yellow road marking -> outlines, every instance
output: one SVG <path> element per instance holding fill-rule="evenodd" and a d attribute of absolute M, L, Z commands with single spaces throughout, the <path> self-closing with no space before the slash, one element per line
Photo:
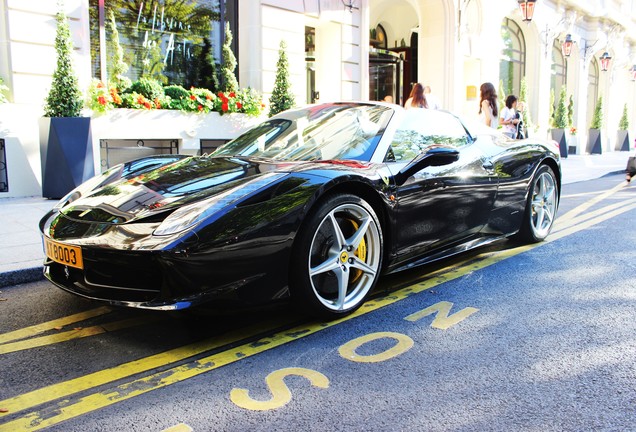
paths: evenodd
<path fill-rule="evenodd" d="M 108 332 L 152 323 L 159 320 L 158 316 L 152 317 L 140 317 L 127 319 L 109 323 L 66 331 L 51 335 L 38 337 L 20 341 L 2 344 L 0 346 L 0 354 L 4 354 L 48 345 L 105 333 Z"/>
<path fill-rule="evenodd" d="M 269 374 L 266 378 L 266 383 L 272 394 L 272 398 L 265 401 L 254 400 L 249 395 L 249 390 L 240 388 L 235 388 L 230 391 L 230 399 L 233 403 L 242 408 L 257 411 L 262 411 L 276 409 L 284 406 L 292 400 L 292 394 L 288 387 L 284 382 L 284 378 L 288 376 L 298 376 L 308 379 L 313 386 L 321 388 L 329 388 L 329 379 L 321 373 L 314 370 L 303 368 L 292 367 L 277 370 Z"/>
<path fill-rule="evenodd" d="M 411 349 L 415 342 L 408 336 L 400 333 L 390 332 L 374 332 L 376 333 L 367 334 L 352 340 L 340 346 L 339 351 L 340 356 L 350 361 L 364 363 L 371 363 L 382 362 L 400 355 Z M 394 339 L 397 343 L 392 347 L 380 353 L 369 355 L 362 355 L 357 353 L 356 350 L 365 344 L 372 341 L 386 338 Z"/>
<path fill-rule="evenodd" d="M 261 339 L 257 342 L 245 344 L 193 362 L 129 382 L 110 389 L 83 397 L 72 403 L 67 399 L 41 411 L 34 411 L 14 421 L 0 425 L 0 431 L 27 430 L 38 430 L 110 405 L 184 380 L 304 337 L 402 300 L 407 297 L 460 277 L 584 229 L 636 208 L 636 204 L 631 204 L 577 224 L 552 234 L 546 242 L 522 246 L 502 251 L 481 254 L 472 259 L 458 265 L 454 265 L 432 272 L 426 280 L 399 290 L 386 297 L 370 300 L 354 313 L 346 317 L 331 322 L 302 325 Z M 158 354 L 126 365 L 136 364 L 138 371 L 122 375 L 119 366 L 38 390 L 0 402 L 0 406 L 12 412 L 28 409 L 45 402 L 63 398 L 83 390 L 176 361 L 165 358 L 157 363 L 157 358 L 162 357 L 167 353 Z M 580 213 L 573 210 L 566 215 L 565 221 L 571 220 Z M 101 382 L 91 381 L 91 377 L 103 376 Z M 264 327 L 258 326 L 261 331 L 268 331 Z M 612 194 L 621 188 L 614 188 Z M 168 352 L 182 350 L 179 348 Z M 229 342 L 223 342 L 219 345 L 224 345 Z M 119 373 L 119 377 L 111 378 Z M 151 364 L 154 357 L 155 365 Z M 611 193 L 602 195 L 608 197 Z"/>
<path fill-rule="evenodd" d="M 25 328 L 11 332 L 0 334 L 0 344 L 14 341 L 34 336 L 54 329 L 86 320 L 91 318 L 109 313 L 111 309 L 105 306 L 65 317 Z"/>
<path fill-rule="evenodd" d="M 193 430 L 190 426 L 184 423 L 179 424 L 163 430 L 162 432 L 192 432 Z"/>
<path fill-rule="evenodd" d="M 579 216 L 572 216 L 565 220 L 558 218 L 554 226 L 555 232 L 578 224 L 578 223 L 601 216 L 607 213 L 631 204 L 636 203 L 636 198 L 632 198 L 627 200 L 626 200 L 615 203 L 596 210 L 592 212 L 589 212 Z"/>
<path fill-rule="evenodd" d="M 564 223 L 569 220 L 580 214 L 599 202 L 609 197 L 625 187 L 627 183 L 623 182 L 614 187 L 584 203 L 578 206 L 567 213 L 560 218 L 559 219 Z"/>
<path fill-rule="evenodd" d="M 322 323 L 305 324 L 267 336 L 255 342 L 246 344 L 176 367 L 128 382 L 109 389 L 86 396 L 72 402 L 68 399 L 64 399 L 42 410 L 30 412 L 19 418 L 0 426 L 0 432 L 19 430 L 39 430 L 105 407 L 196 376 L 310 335 L 397 302 L 408 297 L 478 270 L 541 245 L 540 243 L 507 250 L 500 253 L 489 253 L 458 266 L 451 266 L 432 272 L 428 279 L 397 291 L 388 296 L 370 300 L 354 313 L 341 319 Z M 83 390 L 117 379 L 114 374 L 121 374 L 119 367 L 115 367 L 63 383 L 58 384 L 4 401 L 0 401 L 0 406 L 7 408 L 13 406 L 10 412 L 19 411 L 33 407 L 41 403 L 63 398 Z M 145 366 L 143 371 L 166 364 L 177 360 L 171 360 Z M 40 399 L 38 403 L 25 404 L 29 401 L 27 395 Z M 98 383 L 91 379 L 95 376 L 101 377 L 104 382 Z M 148 358 L 134 363 L 146 365 Z"/>
<path fill-rule="evenodd" d="M 0 418 L 9 414 L 32 408 L 38 405 L 61 398 L 66 398 L 76 393 L 156 368 L 180 361 L 220 347 L 225 345 L 230 344 L 262 332 L 271 331 L 277 328 L 290 323 L 279 320 L 271 320 L 257 323 L 242 329 L 227 333 L 220 337 L 211 338 L 204 341 L 191 344 L 141 359 L 103 370 L 67 381 L 52 385 L 8 399 L 0 401 L 0 407 L 7 410 L 7 413 L 0 413 Z M 5 430 L 3 425 L 0 425 L 0 431 Z"/>
<path fill-rule="evenodd" d="M 446 330 L 462 321 L 471 315 L 479 311 L 479 309 L 472 307 L 465 308 L 453 314 L 449 315 L 453 304 L 452 302 L 442 301 L 410 315 L 403 319 L 413 322 L 415 322 L 429 315 L 435 314 L 435 317 L 432 322 L 431 326 L 439 329 Z"/>

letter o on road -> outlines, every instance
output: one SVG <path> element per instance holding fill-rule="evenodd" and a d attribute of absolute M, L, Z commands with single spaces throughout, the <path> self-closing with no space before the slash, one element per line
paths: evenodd
<path fill-rule="evenodd" d="M 412 348 L 414 343 L 412 339 L 404 334 L 392 332 L 375 332 L 352 340 L 342 345 L 339 349 L 339 354 L 345 359 L 356 362 L 369 363 L 381 362 L 392 358 L 402 354 Z M 369 355 L 363 355 L 357 354 L 356 350 L 365 344 L 382 338 L 390 338 L 395 340 L 396 344 L 391 348 L 380 353 Z"/>

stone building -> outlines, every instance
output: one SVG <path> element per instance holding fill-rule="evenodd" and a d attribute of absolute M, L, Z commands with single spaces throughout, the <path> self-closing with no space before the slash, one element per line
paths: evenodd
<path fill-rule="evenodd" d="M 465 117 L 476 117 L 479 101 L 479 84 L 491 81 L 501 94 L 520 94 L 523 80 L 527 89 L 526 107 L 530 120 L 529 135 L 549 138 L 552 93 L 558 96 L 563 85 L 572 100 L 572 126 L 579 132 L 568 138 L 571 153 L 586 153 L 587 132 L 597 100 L 604 98 L 603 151 L 614 151 L 619 120 L 626 104 L 632 120 L 636 107 L 636 2 L 632 0 L 540 0 L 530 2 L 534 13 L 532 20 L 524 20 L 518 0 L 192 0 L 177 2 L 173 0 L 65 0 L 64 9 L 69 18 L 75 50 L 75 69 L 83 89 L 87 89 L 93 78 L 108 80 L 112 54 L 112 32 L 108 23 L 113 10 L 132 80 L 148 75 L 169 84 L 189 85 L 206 48 L 219 63 L 226 21 L 234 34 L 233 50 L 238 61 L 236 73 L 240 86 L 259 90 L 267 101 L 273 88 L 280 40 L 286 40 L 292 86 L 298 104 L 337 100 L 379 100 L 389 96 L 398 104 L 406 99 L 414 81 L 429 85 L 443 108 Z M 0 0 L 0 76 L 9 90 L 5 92 L 9 102 L 0 105 L 0 197 L 39 196 L 41 180 L 38 123 L 55 64 L 54 37 L 57 2 L 50 0 Z M 127 116 L 95 117 L 93 136 L 96 169 L 104 169 L 104 146 L 134 146 L 140 141 L 153 142 L 143 150 L 201 152 L 205 142 L 229 139 L 236 129 L 222 136 L 191 115 L 180 118 L 155 113 L 155 119 L 135 126 Z M 188 13 L 174 9 L 176 3 L 189 5 Z M 605 52 L 610 59 L 606 70 L 601 58 Z"/>

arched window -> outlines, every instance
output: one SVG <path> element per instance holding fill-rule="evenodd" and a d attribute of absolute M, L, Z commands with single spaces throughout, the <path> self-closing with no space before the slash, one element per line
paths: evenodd
<path fill-rule="evenodd" d="M 555 40 L 552 49 L 552 57 L 551 80 L 551 88 L 553 89 L 555 96 L 555 103 L 558 103 L 558 100 L 562 86 L 566 84 L 567 66 L 558 40 Z"/>
<path fill-rule="evenodd" d="M 500 78 L 503 83 L 503 88 L 506 95 L 513 94 L 519 95 L 522 77 L 525 75 L 526 49 L 525 39 L 522 31 L 517 23 L 507 18 L 504 18 L 501 29 L 502 40 L 504 44 L 504 48 L 501 55 L 500 66 Z"/>
<path fill-rule="evenodd" d="M 587 115 L 588 123 L 590 123 L 593 117 L 594 112 L 596 103 L 598 99 L 599 73 L 599 65 L 596 57 L 592 57 L 589 68 L 588 81 L 588 94 Z M 589 124 L 587 125 L 589 128 Z"/>

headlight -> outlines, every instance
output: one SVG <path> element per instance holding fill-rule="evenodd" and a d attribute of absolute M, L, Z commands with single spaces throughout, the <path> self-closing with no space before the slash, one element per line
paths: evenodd
<path fill-rule="evenodd" d="M 161 224 L 152 234 L 158 236 L 169 235 L 183 231 L 197 224 L 209 216 L 237 201 L 242 198 L 255 192 L 287 175 L 287 173 L 268 173 L 224 192 L 211 198 L 179 208 L 164 220 Z"/>

